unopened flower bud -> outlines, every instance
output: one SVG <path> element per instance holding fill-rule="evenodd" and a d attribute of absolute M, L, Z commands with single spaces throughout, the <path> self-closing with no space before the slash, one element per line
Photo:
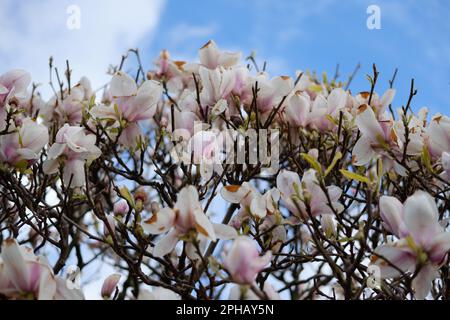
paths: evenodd
<path fill-rule="evenodd" d="M 101 296 L 105 299 L 109 299 L 116 289 L 121 276 L 120 274 L 113 274 L 109 276 L 104 280 L 101 290 Z"/>
<path fill-rule="evenodd" d="M 129 207 L 127 201 L 123 199 L 120 200 L 114 204 L 114 206 L 113 210 L 115 215 L 118 216 L 123 216 L 128 213 L 129 209 Z"/>

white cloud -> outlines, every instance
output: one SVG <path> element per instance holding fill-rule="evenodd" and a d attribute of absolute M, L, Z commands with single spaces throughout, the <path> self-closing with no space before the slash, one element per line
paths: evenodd
<path fill-rule="evenodd" d="M 110 63 L 118 64 L 122 55 L 127 49 L 136 47 L 140 41 L 144 40 L 149 43 L 158 25 L 160 16 L 166 0 L 130 0 L 126 2 L 113 0 L 98 0 L 94 1 L 84 0 L 60 1 L 55 0 L 41 1 L 24 1 L 2 0 L 0 14 L 0 40 L 2 44 L 0 51 L 0 56 L 3 68 L 0 72 L 4 72 L 11 68 L 22 68 L 31 72 L 34 80 L 43 83 L 48 83 L 48 58 L 52 55 L 56 64 L 62 70 L 65 65 L 65 60 L 69 58 L 75 82 L 84 74 L 90 78 L 95 89 L 109 80 L 105 72 Z M 71 17 L 66 8 L 74 4 L 80 8 L 80 29 L 70 30 L 67 26 L 67 19 Z"/>

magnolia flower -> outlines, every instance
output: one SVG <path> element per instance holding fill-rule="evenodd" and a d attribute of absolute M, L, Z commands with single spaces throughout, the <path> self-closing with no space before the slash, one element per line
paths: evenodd
<path fill-rule="evenodd" d="M 26 92 L 26 90 L 29 85 L 31 81 L 31 77 L 29 73 L 23 70 L 12 70 L 8 72 L 0 75 L 0 109 L 3 104 L 8 96 L 10 97 L 13 96 L 19 97 L 23 96 Z"/>
<path fill-rule="evenodd" d="M 240 204 L 241 207 L 238 213 L 233 219 L 233 225 L 240 227 L 242 222 L 249 214 L 258 219 L 262 219 L 266 217 L 266 215 L 272 215 L 279 209 L 277 204 L 280 197 L 279 191 L 275 188 L 269 190 L 262 194 L 248 182 L 244 182 L 241 186 L 237 185 L 232 185 L 224 186 L 221 190 L 222 197 L 227 201 L 231 203 Z"/>
<path fill-rule="evenodd" d="M 88 106 L 93 93 L 89 79 L 83 76 L 76 85 L 69 90 L 65 90 L 62 98 L 59 92 L 48 101 L 42 113 L 47 122 L 55 121 L 66 122 L 73 125 L 81 124 L 83 108 Z"/>
<path fill-rule="evenodd" d="M 250 106 L 253 100 L 252 88 L 253 90 L 257 81 L 258 87 L 257 101 L 256 105 L 258 109 L 262 114 L 263 117 L 270 113 L 275 108 L 280 104 L 284 97 L 288 95 L 294 88 L 294 84 L 292 78 L 287 76 L 280 76 L 269 79 L 267 73 L 259 73 L 256 77 L 248 79 L 246 90 L 247 94 L 242 98 L 245 105 Z"/>
<path fill-rule="evenodd" d="M 220 66 L 227 68 L 231 67 L 237 64 L 241 57 L 241 52 L 232 52 L 220 51 L 216 44 L 213 40 L 210 40 L 199 50 L 200 62 L 202 65 L 210 69 L 215 69 Z"/>
<path fill-rule="evenodd" d="M 48 142 L 49 136 L 47 128 L 29 118 L 25 118 L 22 122 L 22 125 L 13 132 L 12 133 L 0 136 L 0 162 L 7 163 L 12 166 L 19 168 L 26 168 L 39 158 L 39 154 L 44 147 Z"/>
<path fill-rule="evenodd" d="M 442 155 L 442 152 L 450 152 L 450 118 L 446 116 L 440 114 L 436 114 L 431 120 L 429 125 L 426 130 L 427 130 L 428 142 L 430 153 L 433 157 L 438 157 Z"/>
<path fill-rule="evenodd" d="M 342 204 L 339 201 L 342 191 L 339 187 L 333 185 L 326 188 L 327 195 L 321 188 L 317 179 L 315 170 L 310 169 L 305 172 L 301 181 L 297 173 L 290 171 L 282 170 L 277 177 L 277 187 L 280 192 L 282 201 L 286 208 L 297 217 L 307 218 L 309 217 L 306 204 L 310 207 L 310 213 L 313 217 L 321 215 L 340 213 L 344 208 Z M 323 223 L 329 224 L 330 220 Z M 331 200 L 331 208 L 329 202 Z"/>
<path fill-rule="evenodd" d="M 394 197 L 382 196 L 380 200 L 381 217 L 386 228 L 400 239 L 396 241 L 388 243 L 377 248 L 372 259 L 372 264 L 379 267 L 382 278 L 393 278 L 401 275 L 400 271 L 417 273 L 412 281 L 412 285 L 417 299 L 424 299 L 430 291 L 432 281 L 437 277 L 439 268 L 444 264 L 447 258 L 447 253 L 450 248 L 450 235 L 439 223 L 439 214 L 435 201 L 427 192 L 417 191 L 405 201 L 404 205 Z"/>
<path fill-rule="evenodd" d="M 54 275 L 52 269 L 44 258 L 35 256 L 32 250 L 18 245 L 17 241 L 13 239 L 8 239 L 3 242 L 0 261 L 0 293 L 10 299 L 22 299 L 55 300 L 68 298 L 73 299 L 83 299 L 83 294 L 79 289 L 73 288 L 69 288 L 66 280 Z"/>
<path fill-rule="evenodd" d="M 236 230 L 229 226 L 221 224 L 217 224 L 211 223 L 201 207 L 197 189 L 193 186 L 186 186 L 180 192 L 176 203 L 173 209 L 169 208 L 164 208 L 154 214 L 150 219 L 143 222 L 142 226 L 145 232 L 152 234 L 166 234 L 156 244 L 153 250 L 153 256 L 161 257 L 173 251 L 180 238 L 186 235 L 192 230 L 209 240 L 214 241 L 218 238 L 225 239 L 229 239 L 236 236 Z"/>
<path fill-rule="evenodd" d="M 129 206 L 127 201 L 123 199 L 120 200 L 114 204 L 113 211 L 116 216 L 123 216 L 128 213 L 129 209 Z"/>
<path fill-rule="evenodd" d="M 48 152 L 48 158 L 44 163 L 43 169 L 46 174 L 53 174 L 58 172 L 59 164 L 64 163 L 64 170 L 63 179 L 66 186 L 68 186 L 70 181 L 70 187 L 81 187 L 85 185 L 84 165 L 98 158 L 101 154 L 101 150 L 95 145 L 96 139 L 95 135 L 91 134 L 85 134 L 83 127 L 65 125 L 61 128 L 60 128 L 56 136 L 55 142 L 50 148 Z"/>
<path fill-rule="evenodd" d="M 272 260 L 272 255 L 270 251 L 266 252 L 263 256 L 260 256 L 257 246 L 257 243 L 253 240 L 246 236 L 241 236 L 235 239 L 230 249 L 224 257 L 224 266 L 229 273 L 234 282 L 242 284 L 251 284 L 255 281 L 257 274 Z"/>
<path fill-rule="evenodd" d="M 104 280 L 101 290 L 101 296 L 105 299 L 109 299 L 116 289 L 121 276 L 120 274 L 113 274 L 109 276 Z"/>
<path fill-rule="evenodd" d="M 388 146 L 392 143 L 397 143 L 397 136 L 390 122 L 386 121 L 380 122 L 377 118 L 372 108 L 365 104 L 359 107 L 356 116 L 356 123 L 361 133 L 361 136 L 358 140 L 353 149 L 352 158 L 354 164 L 359 166 L 367 164 L 371 160 L 373 159 Z"/>
<path fill-rule="evenodd" d="M 152 119 L 156 111 L 157 105 L 161 98 L 163 91 L 161 83 L 151 80 L 146 80 L 139 88 L 134 79 L 125 73 L 119 71 L 112 77 L 109 88 L 109 93 L 111 97 L 111 105 L 107 106 L 103 105 L 94 107 L 91 111 L 91 115 L 95 118 L 100 120 L 105 119 L 110 119 L 119 121 L 123 120 L 126 122 L 119 140 L 123 145 L 130 146 L 135 144 L 137 138 L 141 132 L 140 128 L 137 123 L 142 120 L 147 120 Z"/>
<path fill-rule="evenodd" d="M 361 92 L 353 98 L 354 102 L 354 106 L 357 108 L 362 105 L 366 104 L 369 105 L 369 98 L 370 100 L 370 105 L 375 112 L 377 116 L 383 115 L 388 107 L 392 102 L 394 98 L 396 93 L 395 89 L 390 88 L 385 92 L 381 98 L 379 96 L 376 92 L 372 93 L 372 97 L 370 99 L 370 92 Z"/>
<path fill-rule="evenodd" d="M 216 69 L 212 70 L 201 66 L 199 69 L 199 73 L 203 88 L 200 94 L 201 103 L 203 108 L 207 107 L 205 106 L 214 107 L 220 100 L 226 100 L 233 90 L 236 83 L 235 70 L 231 70 L 220 67 Z"/>

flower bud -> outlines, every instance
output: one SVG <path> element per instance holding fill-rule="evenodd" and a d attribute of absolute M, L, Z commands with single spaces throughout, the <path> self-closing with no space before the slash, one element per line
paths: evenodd
<path fill-rule="evenodd" d="M 113 211 L 116 216 L 120 216 L 121 217 L 128 213 L 129 209 L 129 207 L 127 201 L 123 199 L 120 200 L 114 204 L 114 206 Z"/>
<path fill-rule="evenodd" d="M 120 274 L 113 274 L 109 276 L 104 280 L 101 290 L 101 296 L 105 299 L 109 299 L 116 289 L 121 276 Z"/>

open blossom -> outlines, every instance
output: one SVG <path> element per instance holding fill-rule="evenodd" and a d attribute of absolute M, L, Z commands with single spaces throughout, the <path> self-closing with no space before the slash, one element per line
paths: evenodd
<path fill-rule="evenodd" d="M 320 186 L 314 169 L 309 169 L 304 174 L 301 181 L 298 174 L 294 172 L 286 170 L 281 171 L 277 178 L 277 187 L 281 194 L 281 199 L 286 208 L 297 217 L 307 218 L 309 217 L 306 204 L 310 207 L 312 217 L 322 215 L 339 213 L 343 210 L 343 206 L 339 201 L 342 191 L 339 187 L 333 185 L 326 188 L 328 196 Z"/>
<path fill-rule="evenodd" d="M 224 257 L 224 266 L 229 273 L 234 281 L 241 284 L 252 284 L 255 280 L 257 275 L 264 267 L 268 265 L 272 258 L 272 255 L 270 251 L 267 252 L 261 257 L 256 242 L 247 236 L 240 236 L 234 240 L 230 249 Z"/>
<path fill-rule="evenodd" d="M 382 278 L 392 278 L 401 275 L 400 271 L 407 272 L 417 272 L 412 283 L 416 299 L 424 299 L 430 291 L 431 283 L 438 275 L 438 269 L 446 262 L 447 253 L 450 248 L 450 235 L 439 223 L 439 214 L 435 201 L 427 192 L 417 191 L 404 202 L 403 206 L 396 198 L 384 196 L 380 198 L 380 206 L 382 219 L 387 229 L 400 239 L 396 241 L 380 246 L 375 250 L 375 254 L 372 258 L 372 263 L 380 268 Z"/>
<path fill-rule="evenodd" d="M 159 82 L 152 80 L 147 80 L 138 87 L 134 79 L 125 73 L 119 71 L 112 77 L 109 87 L 109 93 L 111 102 L 109 106 L 105 105 L 96 106 L 91 110 L 91 114 L 95 119 L 104 120 L 114 120 L 120 122 L 124 119 L 124 127 L 119 140 L 124 146 L 131 146 L 135 144 L 138 137 L 142 132 L 138 124 L 139 121 L 152 119 L 156 111 L 157 105 L 162 96 L 163 90 L 162 86 Z"/>
<path fill-rule="evenodd" d="M 83 293 L 79 289 L 67 286 L 67 280 L 53 274 L 53 270 L 49 265 L 45 258 L 39 257 L 33 254 L 32 250 L 18 245 L 17 241 L 13 239 L 8 239 L 3 242 L 0 260 L 0 293 L 10 299 L 32 299 L 45 300 L 74 299 L 83 299 Z"/>
<path fill-rule="evenodd" d="M 62 97 L 61 92 L 57 92 L 46 104 L 41 113 L 46 121 L 50 123 L 53 121 L 57 121 L 60 123 L 68 123 L 72 125 L 80 124 L 82 119 L 83 108 L 87 108 L 93 95 L 93 91 L 89 79 L 83 76 L 78 83 L 69 90 L 65 90 Z"/>
<path fill-rule="evenodd" d="M 214 69 L 219 66 L 226 67 L 231 67 L 237 64 L 241 56 L 241 52 L 233 52 L 221 51 L 213 40 L 209 40 L 199 51 L 200 63 L 204 66 L 210 69 Z"/>
<path fill-rule="evenodd" d="M 249 182 L 245 182 L 241 185 L 228 185 L 222 188 L 221 193 L 222 197 L 227 201 L 231 203 L 240 204 L 240 209 L 237 215 L 233 219 L 233 224 L 236 226 L 240 226 L 243 221 L 250 215 L 256 218 L 261 219 L 265 218 L 268 215 L 274 214 L 278 209 L 278 201 L 280 197 L 279 191 L 275 188 L 269 190 L 262 194 L 253 186 Z"/>
<path fill-rule="evenodd" d="M 65 125 L 61 128 L 60 128 L 56 136 L 55 142 L 50 148 L 48 152 L 48 158 L 44 163 L 44 172 L 47 174 L 53 174 L 58 172 L 59 166 L 60 164 L 64 164 L 64 172 L 63 179 L 66 186 L 68 186 L 70 181 L 70 187 L 81 187 L 85 185 L 85 178 L 84 169 L 85 163 L 95 160 L 101 155 L 101 150 L 95 145 L 96 141 L 95 135 L 85 133 L 83 127 Z"/>
<path fill-rule="evenodd" d="M 22 122 L 21 126 L 17 128 L 11 133 L 0 136 L 0 162 L 5 163 L 18 168 L 25 168 L 34 163 L 39 157 L 40 153 L 49 140 L 49 135 L 46 127 L 29 118 L 25 118 Z M 10 130 L 14 129 L 13 125 Z"/>
<path fill-rule="evenodd" d="M 201 207 L 197 189 L 193 186 L 186 186 L 180 192 L 176 203 L 173 209 L 169 208 L 164 208 L 154 214 L 150 219 L 143 222 L 142 226 L 145 231 L 150 234 L 165 234 L 156 244 L 153 251 L 153 255 L 161 257 L 171 252 L 175 247 L 181 237 L 187 234 L 192 230 L 211 241 L 216 241 L 217 238 L 226 239 L 233 238 L 238 233 L 231 227 L 226 225 L 211 223 Z"/>

